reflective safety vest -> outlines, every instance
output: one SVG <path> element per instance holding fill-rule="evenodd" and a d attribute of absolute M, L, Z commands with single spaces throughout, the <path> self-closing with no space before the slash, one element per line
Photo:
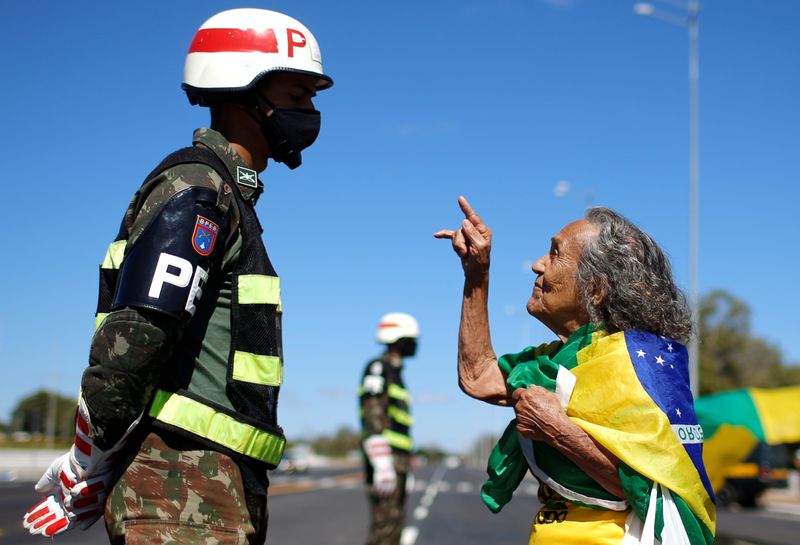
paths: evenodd
<path fill-rule="evenodd" d="M 411 395 L 405 388 L 402 379 L 400 369 L 381 359 L 377 359 L 367 365 L 362 382 L 358 389 L 358 394 L 361 402 L 363 418 L 363 403 L 367 397 L 379 397 L 385 404 L 385 409 L 389 425 L 380 432 L 388 441 L 393 450 L 408 453 L 413 449 L 413 442 L 410 436 L 410 428 L 413 424 L 413 419 L 410 413 Z M 370 379 L 370 376 L 383 378 L 381 380 Z M 379 363 L 380 371 L 376 373 L 379 369 L 374 365 Z"/>
<path fill-rule="evenodd" d="M 282 374 L 281 308 L 279 279 L 272 266 L 261 238 L 262 230 L 252 205 L 244 200 L 230 171 L 214 152 L 204 147 L 195 146 L 182 149 L 170 155 L 146 177 L 146 182 L 165 170 L 184 163 L 202 163 L 211 166 L 231 188 L 239 212 L 242 246 L 232 274 L 231 321 L 231 343 L 228 360 L 226 394 L 234 410 L 204 398 L 201 392 L 184 390 L 172 391 L 158 388 L 150 405 L 149 413 L 154 425 L 189 438 L 235 457 L 246 457 L 274 467 L 280 462 L 285 445 L 284 433 L 277 423 L 277 403 Z M 128 208 L 116 240 L 110 245 L 100 271 L 100 287 L 96 318 L 96 329 L 113 308 L 118 276 L 128 248 L 129 230 L 138 211 L 141 189 Z"/>

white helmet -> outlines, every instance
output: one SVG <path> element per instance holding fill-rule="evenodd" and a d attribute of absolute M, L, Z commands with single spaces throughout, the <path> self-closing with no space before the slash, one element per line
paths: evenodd
<path fill-rule="evenodd" d="M 419 326 L 415 318 L 405 313 L 390 313 L 381 317 L 378 327 L 376 337 L 378 342 L 384 344 L 392 344 L 402 338 L 411 338 L 415 339 L 419 337 Z"/>
<path fill-rule="evenodd" d="M 204 23 L 194 36 L 186 59 L 182 86 L 192 104 L 208 105 L 204 97 L 210 94 L 245 91 L 252 88 L 263 75 L 275 71 L 289 71 L 318 77 L 316 86 L 319 91 L 333 85 L 332 79 L 323 73 L 322 61 L 319 46 L 314 36 L 302 23 L 284 14 L 263 9 L 242 8 L 223 11 L 213 16 Z"/>

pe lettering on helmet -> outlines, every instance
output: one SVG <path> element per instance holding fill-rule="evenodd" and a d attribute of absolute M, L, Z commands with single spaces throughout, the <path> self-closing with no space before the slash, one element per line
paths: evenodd
<path fill-rule="evenodd" d="M 197 253 L 203 256 L 209 255 L 213 250 L 219 230 L 218 225 L 205 217 L 198 215 L 192 237 L 192 246 Z"/>
<path fill-rule="evenodd" d="M 297 30 L 291 28 L 287 28 L 287 45 L 288 49 L 287 54 L 288 57 L 294 57 L 294 48 L 301 48 L 306 47 L 307 41 L 303 33 Z"/>
<path fill-rule="evenodd" d="M 257 176 L 257 172 L 254 170 L 239 166 L 237 166 L 237 184 L 253 188 L 258 188 Z"/>

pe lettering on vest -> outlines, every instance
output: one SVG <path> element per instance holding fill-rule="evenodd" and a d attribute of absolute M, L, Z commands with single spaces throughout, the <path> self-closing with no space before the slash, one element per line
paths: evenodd
<path fill-rule="evenodd" d="M 165 283 L 181 289 L 191 285 L 184 308 L 192 317 L 196 309 L 194 302 L 202 296 L 202 285 L 208 278 L 208 272 L 198 265 L 194 270 L 192 263 L 183 258 L 163 252 L 159 256 L 150 286 L 148 294 L 150 298 L 161 299 Z"/>

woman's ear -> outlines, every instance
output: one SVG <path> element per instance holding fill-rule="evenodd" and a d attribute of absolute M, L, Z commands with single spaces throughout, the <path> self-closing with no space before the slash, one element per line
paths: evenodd
<path fill-rule="evenodd" d="M 592 306 L 598 307 L 602 304 L 605 299 L 607 295 L 609 290 L 609 286 L 607 277 L 603 275 L 595 277 L 595 282 L 594 291 L 592 297 Z"/>

